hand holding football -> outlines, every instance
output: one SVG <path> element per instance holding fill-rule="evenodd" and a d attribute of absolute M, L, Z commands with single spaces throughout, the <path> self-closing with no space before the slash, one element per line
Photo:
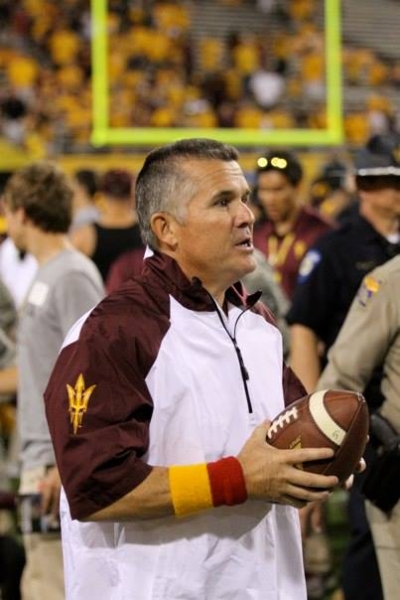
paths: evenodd
<path fill-rule="evenodd" d="M 274 447 L 281 449 L 295 449 L 310 447 L 328 447 L 336 451 L 332 459 L 306 462 L 298 467 L 311 472 L 327 475 L 336 475 L 342 484 L 356 469 L 359 462 L 363 455 L 367 441 L 369 425 L 369 416 L 366 402 L 362 394 L 356 392 L 344 390 L 323 390 L 308 395 L 291 404 L 274 419 L 267 434 L 267 442 Z"/>

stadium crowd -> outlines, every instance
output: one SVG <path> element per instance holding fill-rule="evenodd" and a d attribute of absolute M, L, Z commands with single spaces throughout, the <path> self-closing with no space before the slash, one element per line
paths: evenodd
<path fill-rule="evenodd" d="M 271 129 L 326 127 L 324 37 L 317 0 L 285 0 L 278 2 L 240 2 L 236 0 L 219 0 L 229 21 L 229 7 L 240 5 L 258 11 L 266 26 L 260 33 L 234 28 L 225 36 L 211 36 L 192 17 L 195 2 L 191 0 L 155 0 L 151 2 L 136 0 L 111 0 L 108 4 L 107 26 L 110 127 L 225 127 Z M 89 0 L 69 0 L 65 2 L 18 0 L 0 3 L 0 135 L 37 156 L 90 149 L 92 102 L 90 83 L 91 73 L 91 28 Z M 378 91 L 379 86 L 399 87 L 400 62 L 382 58 L 374 50 L 345 43 L 342 58 L 346 85 L 372 89 L 357 106 L 345 104 L 345 130 L 348 143 L 360 145 L 373 133 L 382 133 L 396 127 L 396 108 L 388 97 Z"/>

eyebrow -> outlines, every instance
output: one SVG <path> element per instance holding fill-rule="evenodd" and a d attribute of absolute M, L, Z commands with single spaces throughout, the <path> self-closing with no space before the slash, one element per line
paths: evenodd
<path fill-rule="evenodd" d="M 228 198 L 235 197 L 237 194 L 235 190 L 233 189 L 229 189 L 225 190 L 221 190 L 216 193 L 212 196 L 212 200 L 216 200 L 224 198 Z M 251 194 L 251 190 L 247 187 L 242 194 L 240 196 L 241 198 L 246 197 L 246 198 L 250 198 Z"/>

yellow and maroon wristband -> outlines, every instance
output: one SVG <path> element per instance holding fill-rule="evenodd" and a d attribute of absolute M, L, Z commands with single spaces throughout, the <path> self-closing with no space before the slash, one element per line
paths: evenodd
<path fill-rule="evenodd" d="M 234 457 L 226 457 L 215 462 L 181 466 L 170 466 L 169 471 L 169 480 L 171 497 L 176 516 L 184 516 L 198 512 L 202 510 L 223 505 L 230 506 L 243 503 L 247 500 L 247 494 L 243 472 L 240 462 Z"/>

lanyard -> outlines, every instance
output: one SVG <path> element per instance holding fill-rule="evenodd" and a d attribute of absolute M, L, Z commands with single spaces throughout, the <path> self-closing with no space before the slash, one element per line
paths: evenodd
<path fill-rule="evenodd" d="M 280 245 L 278 239 L 275 235 L 271 235 L 268 239 L 267 242 L 268 260 L 272 267 L 275 268 L 281 267 L 285 262 L 287 258 L 289 252 L 295 240 L 295 236 L 292 231 L 284 236 Z"/>

